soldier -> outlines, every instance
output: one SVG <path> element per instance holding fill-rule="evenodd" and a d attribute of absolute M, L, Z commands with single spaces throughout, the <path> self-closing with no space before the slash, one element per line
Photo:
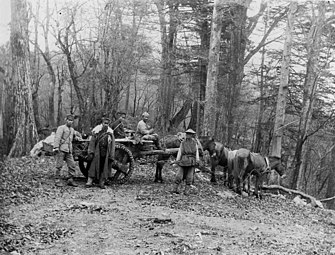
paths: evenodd
<path fill-rule="evenodd" d="M 118 112 L 117 114 L 117 118 L 111 125 L 112 130 L 113 128 L 115 138 L 125 138 L 124 123 L 125 125 L 126 113 L 124 112 Z"/>
<path fill-rule="evenodd" d="M 148 122 L 150 114 L 146 112 L 145 111 L 142 115 L 142 120 L 138 122 L 136 133 L 136 136 L 144 140 L 152 140 L 154 143 L 157 149 L 160 150 L 161 148 L 159 143 L 159 139 L 158 134 L 156 134 L 153 127 L 152 129 Z"/>
<path fill-rule="evenodd" d="M 58 127 L 56 132 L 53 151 L 56 155 L 56 178 L 60 177 L 62 167 L 65 160 L 68 168 L 67 185 L 75 187 L 79 186 L 73 180 L 75 175 L 76 169 L 75 171 L 76 165 L 72 153 L 73 151 L 72 142 L 75 135 L 80 134 L 72 128 L 72 124 L 73 126 L 74 116 L 72 115 L 67 115 L 66 120 L 66 124 L 62 125 Z M 59 186 L 63 186 L 57 178 L 56 185 Z"/>
<path fill-rule="evenodd" d="M 178 188 L 184 178 L 186 182 L 184 193 L 186 195 L 190 194 L 189 193 L 191 184 L 192 184 L 194 175 L 195 168 L 200 162 L 198 145 L 195 136 L 196 132 L 189 128 L 186 132 L 186 139 L 181 142 L 175 163 L 180 167 L 178 172 L 176 176 L 175 185 L 172 193 L 179 193 Z"/>
<path fill-rule="evenodd" d="M 104 117 L 101 124 L 95 127 L 92 132 L 92 137 L 90 141 L 88 150 L 89 156 L 89 160 L 92 160 L 88 173 L 88 179 L 85 185 L 87 187 L 91 187 L 94 179 L 99 180 L 99 186 L 101 189 L 105 189 L 105 182 L 109 176 L 109 170 L 111 169 L 111 165 L 114 160 L 115 152 L 115 139 L 113 134 L 113 130 L 109 127 L 110 119 L 106 117 Z"/>

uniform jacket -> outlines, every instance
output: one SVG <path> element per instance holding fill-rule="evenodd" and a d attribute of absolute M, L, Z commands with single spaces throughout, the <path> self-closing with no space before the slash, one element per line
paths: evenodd
<path fill-rule="evenodd" d="M 177 156 L 176 161 L 179 161 L 181 167 L 183 161 L 189 161 L 190 159 L 190 165 L 196 165 L 196 162 L 199 162 L 200 158 L 199 156 L 199 152 L 198 145 L 196 140 L 192 138 L 188 139 L 187 139 L 182 142 L 181 143 Z"/>
<path fill-rule="evenodd" d="M 72 153 L 72 144 L 73 138 L 76 132 L 72 127 L 68 127 L 67 125 L 63 125 L 58 127 L 56 132 L 54 144 L 54 148 L 58 148 L 59 150 L 63 152 Z"/>
<path fill-rule="evenodd" d="M 150 130 L 150 126 L 142 120 L 138 122 L 136 133 L 140 136 L 142 136 L 147 135 L 151 133 Z"/>

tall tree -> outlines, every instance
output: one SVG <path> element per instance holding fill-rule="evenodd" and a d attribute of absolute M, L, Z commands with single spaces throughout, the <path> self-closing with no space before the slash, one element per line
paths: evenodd
<path fill-rule="evenodd" d="M 175 53 L 177 26 L 178 1 L 174 1 L 156 0 L 155 3 L 157 7 L 158 11 L 160 26 L 162 48 L 161 59 L 162 62 L 161 67 L 160 82 L 161 82 L 158 93 L 159 101 L 160 126 L 163 131 L 164 132 L 170 129 L 170 119 L 172 114 L 175 91 L 175 86 L 176 82 L 173 73 L 174 68 L 176 63 Z M 169 12 L 166 12 L 166 4 L 168 7 Z M 168 15 L 169 18 L 165 17 Z"/>
<path fill-rule="evenodd" d="M 274 129 L 274 133 L 272 142 L 271 153 L 270 155 L 274 157 L 281 158 L 282 139 L 283 135 L 284 126 L 285 120 L 286 98 L 288 90 L 289 76 L 289 69 L 291 57 L 291 50 L 293 38 L 294 22 L 295 16 L 297 9 L 297 2 L 291 2 L 287 19 L 286 35 L 284 45 L 281 68 L 281 73 L 279 89 L 276 108 L 275 122 Z"/>
<path fill-rule="evenodd" d="M 218 67 L 219 57 L 220 43 L 220 39 L 222 26 L 222 22 L 220 18 L 220 8 L 222 8 L 223 0 L 215 0 L 214 3 L 211 31 L 208 64 L 207 74 L 206 89 L 206 93 L 204 115 L 204 125 L 205 135 L 214 135 L 214 131 L 216 130 L 215 124 L 216 124 L 215 118 L 217 103 L 217 87 Z"/>
<path fill-rule="evenodd" d="M 319 67 L 319 63 L 321 44 L 321 38 L 325 20 L 325 2 L 321 1 L 317 4 L 318 13 L 313 13 L 313 20 L 308 34 L 307 43 L 307 55 L 308 57 L 306 69 L 306 74 L 304 86 L 301 117 L 299 125 L 299 131 L 297 144 L 295 154 L 295 163 L 291 185 L 292 188 L 301 190 L 302 188 L 303 171 L 305 168 L 307 151 L 307 147 L 304 146 L 307 139 L 311 123 L 313 110 L 313 106 L 315 99 L 315 94 L 317 87 L 320 72 Z"/>
<path fill-rule="evenodd" d="M 36 127 L 34 115 L 32 97 L 32 90 L 31 71 L 29 59 L 28 23 L 28 17 L 27 4 L 26 0 L 13 0 L 11 3 L 11 36 L 10 40 L 13 65 L 12 78 L 16 90 L 15 107 L 15 138 L 14 143 L 9 153 L 8 157 L 15 157 L 28 154 L 32 147 L 38 140 L 37 128 Z"/>

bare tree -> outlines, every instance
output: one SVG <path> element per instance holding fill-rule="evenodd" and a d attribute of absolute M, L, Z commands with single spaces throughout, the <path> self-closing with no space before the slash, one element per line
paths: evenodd
<path fill-rule="evenodd" d="M 295 14 L 297 10 L 297 2 L 291 2 L 290 6 L 287 20 L 286 35 L 282 59 L 280 84 L 279 89 L 277 102 L 275 119 L 274 132 L 272 143 L 271 156 L 281 158 L 282 139 L 285 120 L 286 96 L 288 91 L 289 75 L 289 69 L 291 57 L 291 50 L 293 38 L 293 34 Z"/>
<path fill-rule="evenodd" d="M 298 189 L 302 189 L 303 169 L 305 169 L 307 151 L 307 147 L 303 147 L 307 138 L 311 123 L 313 109 L 313 105 L 315 100 L 315 94 L 317 87 L 319 76 L 319 61 L 321 45 L 321 37 L 325 19 L 325 3 L 322 1 L 318 3 L 318 14 L 312 14 L 314 16 L 307 40 L 307 50 L 308 58 L 307 62 L 306 73 L 303 96 L 303 102 L 300 122 L 299 125 L 299 135 L 295 153 L 295 163 L 291 185 L 292 188 Z"/>

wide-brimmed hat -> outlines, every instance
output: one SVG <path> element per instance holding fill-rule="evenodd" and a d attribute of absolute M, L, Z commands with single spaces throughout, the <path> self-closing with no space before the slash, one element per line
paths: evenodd
<path fill-rule="evenodd" d="M 148 112 L 144 112 L 143 114 L 142 112 L 142 117 L 149 117 L 150 116 Z"/>
<path fill-rule="evenodd" d="M 189 129 L 185 131 L 185 133 L 190 134 L 196 134 L 196 132 L 194 130 L 190 129 Z"/>

